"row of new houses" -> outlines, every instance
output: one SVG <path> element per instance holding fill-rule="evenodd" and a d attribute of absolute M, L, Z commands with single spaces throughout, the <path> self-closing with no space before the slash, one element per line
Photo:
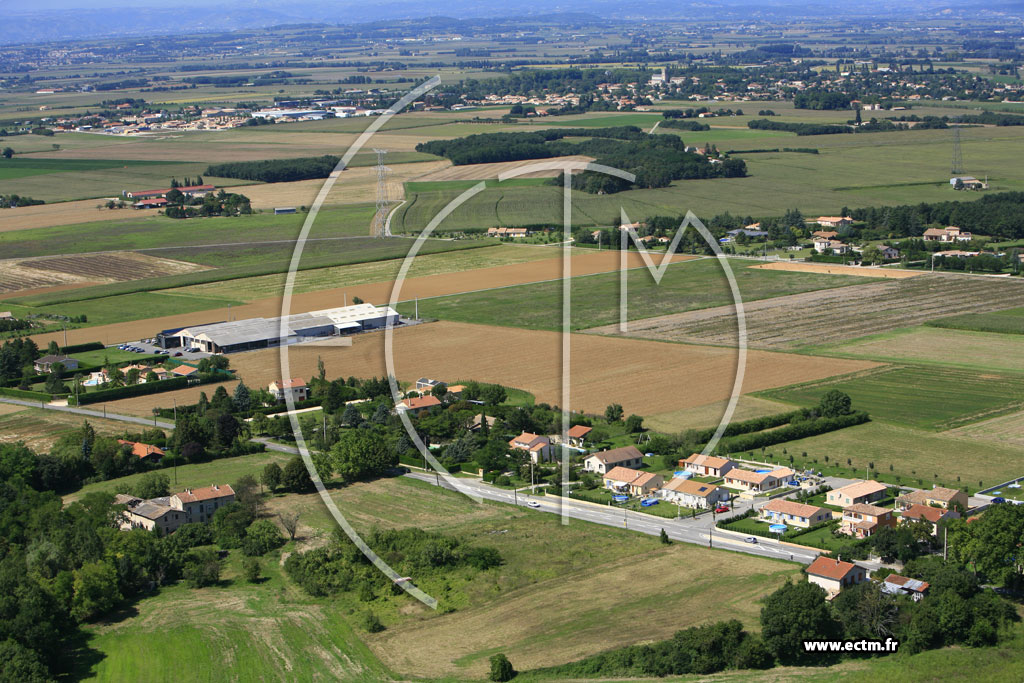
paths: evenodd
<path fill-rule="evenodd" d="M 868 569 L 856 564 L 835 559 L 819 556 L 806 569 L 808 581 L 823 588 L 831 599 L 844 589 L 864 582 L 869 579 Z M 916 601 L 920 601 L 930 588 L 929 583 L 896 574 L 890 574 L 883 579 L 881 587 L 883 592 L 895 595 L 905 595 Z"/>

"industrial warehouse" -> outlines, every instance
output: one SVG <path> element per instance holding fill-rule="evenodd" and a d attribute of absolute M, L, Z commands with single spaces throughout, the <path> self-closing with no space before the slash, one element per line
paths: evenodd
<path fill-rule="evenodd" d="M 400 316 L 394 309 L 364 303 L 355 305 L 296 314 L 280 318 L 256 318 L 207 324 L 161 331 L 157 336 L 157 344 L 165 349 L 178 347 L 193 348 L 208 353 L 228 353 L 274 347 L 298 343 L 312 339 L 357 333 L 399 324 Z"/>

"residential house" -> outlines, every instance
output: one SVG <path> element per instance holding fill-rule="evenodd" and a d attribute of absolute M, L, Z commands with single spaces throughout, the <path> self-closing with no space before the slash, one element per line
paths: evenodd
<path fill-rule="evenodd" d="M 635 468 L 641 466 L 643 461 L 643 454 L 633 445 L 604 451 L 589 455 L 583 460 L 584 471 L 604 474 L 613 468 L 619 466 L 629 468 Z"/>
<path fill-rule="evenodd" d="M 868 577 L 868 570 L 856 564 L 828 558 L 819 555 L 806 569 L 809 582 L 821 586 L 832 598 L 844 588 L 864 582 Z"/>
<path fill-rule="evenodd" d="M 130 445 L 132 449 L 132 453 L 139 458 L 148 462 L 158 462 L 166 454 L 163 450 L 156 446 L 148 444 L 118 439 L 119 445 Z"/>
<path fill-rule="evenodd" d="M 59 364 L 63 365 L 65 370 L 73 370 L 77 369 L 79 364 L 77 359 L 62 355 L 47 355 L 34 361 L 34 369 L 40 373 L 49 373 L 54 365 Z"/>
<path fill-rule="evenodd" d="M 883 244 L 879 244 L 878 248 L 883 258 L 883 259 L 890 260 L 898 259 L 900 255 L 899 251 L 893 247 Z"/>
<path fill-rule="evenodd" d="M 932 524 L 932 536 L 937 535 L 938 527 L 938 523 L 951 519 L 955 519 L 960 517 L 960 513 L 955 510 L 950 510 L 945 508 L 919 504 L 915 503 L 902 512 L 901 519 L 904 523 L 919 522 L 923 521 Z"/>
<path fill-rule="evenodd" d="M 271 382 L 268 387 L 268 390 L 278 402 L 284 402 L 289 394 L 295 402 L 303 401 L 309 399 L 309 390 L 304 379 L 300 378 L 291 378 L 284 380 L 276 380 Z"/>
<path fill-rule="evenodd" d="M 489 227 L 487 234 L 490 237 L 510 237 L 515 238 L 526 237 L 529 233 L 526 228 Z"/>
<path fill-rule="evenodd" d="M 945 228 L 928 228 L 923 234 L 924 241 L 934 241 L 947 243 L 956 241 L 959 242 L 965 242 L 970 241 L 973 237 L 972 233 L 955 226 L 950 226 Z"/>
<path fill-rule="evenodd" d="M 454 399 L 461 398 L 466 389 L 465 385 L 449 385 L 445 394 L 446 397 L 450 396 Z"/>
<path fill-rule="evenodd" d="M 446 386 L 446 383 L 441 381 L 427 378 L 419 378 L 416 382 L 414 390 L 422 394 L 430 393 L 435 387 L 442 386 Z"/>
<path fill-rule="evenodd" d="M 651 472 L 644 472 L 621 466 L 616 466 L 604 474 L 603 479 L 605 487 L 614 491 L 627 493 L 636 496 L 643 496 L 654 492 L 661 488 L 664 480 L 662 476 Z"/>
<path fill-rule="evenodd" d="M 186 365 L 180 365 L 171 369 L 170 372 L 173 376 L 180 377 L 180 376 L 187 377 L 198 377 L 198 368 Z"/>
<path fill-rule="evenodd" d="M 812 232 L 812 237 L 819 238 L 825 240 L 829 240 L 834 239 L 838 237 L 838 232 L 834 231 L 817 230 L 817 231 Z"/>
<path fill-rule="evenodd" d="M 471 431 L 477 431 L 483 428 L 485 419 L 488 428 L 492 428 L 498 418 L 491 416 L 485 416 L 482 412 L 474 416 L 469 427 Z"/>
<path fill-rule="evenodd" d="M 552 459 L 554 450 L 549 437 L 525 432 L 522 433 L 508 442 L 510 449 L 526 451 L 530 455 L 530 460 L 534 463 L 544 462 Z"/>
<path fill-rule="evenodd" d="M 399 412 L 411 411 L 416 414 L 424 410 L 428 410 L 431 408 L 442 405 L 441 400 L 431 394 L 419 397 L 412 397 L 406 398 L 396 404 L 396 411 Z"/>
<path fill-rule="evenodd" d="M 896 595 L 909 595 L 915 602 L 921 600 L 930 587 L 929 583 L 896 574 L 890 574 L 883 580 L 882 587 L 883 592 Z"/>
<path fill-rule="evenodd" d="M 813 243 L 815 251 L 819 253 L 823 253 L 830 250 L 835 254 L 843 254 L 847 253 L 851 250 L 850 246 L 840 241 L 827 239 L 816 238 Z"/>
<path fill-rule="evenodd" d="M 165 535 L 174 531 L 188 521 L 187 514 L 183 511 L 172 506 L 168 496 L 147 500 L 124 494 L 119 494 L 115 496 L 114 505 L 125 505 L 120 524 L 121 530 L 127 530 L 139 528 L 151 531 L 156 530 Z"/>
<path fill-rule="evenodd" d="M 897 509 L 906 510 L 916 504 L 927 506 L 935 506 L 945 509 L 958 509 L 966 511 L 968 507 L 968 498 L 967 494 L 959 490 L 936 486 L 929 490 L 916 490 L 900 495 L 896 501 Z"/>
<path fill-rule="evenodd" d="M 582 447 L 587 437 L 593 429 L 591 427 L 583 425 L 575 425 L 568 430 L 567 435 L 569 445 L 576 447 Z"/>
<path fill-rule="evenodd" d="M 871 536 L 883 527 L 895 527 L 896 523 L 892 510 L 865 503 L 857 503 L 843 508 L 840 530 L 843 533 L 860 538 L 865 538 Z"/>
<path fill-rule="evenodd" d="M 759 515 L 763 520 L 775 524 L 784 524 L 801 528 L 807 528 L 831 520 L 831 513 L 828 509 L 781 498 L 777 498 L 770 501 L 759 509 Z"/>
<path fill-rule="evenodd" d="M 204 523 L 211 520 L 216 510 L 234 501 L 235 493 L 230 485 L 211 485 L 211 486 L 195 489 L 187 489 L 170 497 L 169 504 L 172 508 L 184 512 L 188 523 Z"/>
<path fill-rule="evenodd" d="M 821 216 L 816 219 L 816 223 L 820 226 L 830 228 L 848 227 L 853 224 L 853 219 L 848 216 L 839 217 L 835 216 Z"/>
<path fill-rule="evenodd" d="M 685 459 L 679 459 L 679 465 L 685 470 L 699 476 L 706 476 L 721 477 L 737 466 L 735 462 L 727 458 L 699 454 L 695 453 Z"/>
<path fill-rule="evenodd" d="M 828 504 L 843 508 L 851 505 L 876 502 L 885 496 L 887 488 L 884 484 L 874 481 L 866 481 L 862 480 L 828 492 L 826 498 Z"/>
<path fill-rule="evenodd" d="M 736 467 L 730 470 L 724 476 L 726 486 L 746 491 L 757 492 L 768 491 L 779 487 L 794 474 L 793 470 L 786 468 L 781 468 L 767 472 L 757 472 Z"/>
<path fill-rule="evenodd" d="M 665 500 L 686 507 L 698 509 L 707 509 L 715 507 L 720 503 L 729 499 L 729 492 L 723 488 L 715 485 L 678 477 L 672 479 L 660 489 L 660 495 Z"/>

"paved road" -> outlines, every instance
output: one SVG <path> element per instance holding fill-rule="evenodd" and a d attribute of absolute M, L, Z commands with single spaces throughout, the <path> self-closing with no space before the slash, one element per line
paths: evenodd
<path fill-rule="evenodd" d="M 456 478 L 453 484 L 441 479 L 440 484 L 446 488 L 478 496 L 485 499 L 504 503 L 525 506 L 529 500 L 539 504 L 538 511 L 556 514 L 564 513 L 571 518 L 614 527 L 624 528 L 651 535 L 659 535 L 663 527 L 671 540 L 709 546 L 709 533 L 711 547 L 725 549 L 778 559 L 793 560 L 808 565 L 819 553 L 814 551 L 786 546 L 770 539 L 759 538 L 757 543 L 745 543 L 742 537 L 712 528 L 712 521 L 709 515 L 700 516 L 695 520 L 683 519 L 679 520 L 654 517 L 650 515 L 566 499 L 518 494 L 470 479 Z M 438 479 L 433 473 L 411 472 L 405 476 L 437 485 Z"/>
<path fill-rule="evenodd" d="M 132 423 L 150 427 L 157 427 L 165 429 L 174 429 L 174 424 L 168 421 L 113 413 L 109 413 L 104 409 L 94 409 L 68 406 L 64 405 L 45 404 L 38 402 L 4 397 L 0 397 L 0 402 L 34 408 L 64 412 L 81 415 L 87 417 L 102 418 Z"/>

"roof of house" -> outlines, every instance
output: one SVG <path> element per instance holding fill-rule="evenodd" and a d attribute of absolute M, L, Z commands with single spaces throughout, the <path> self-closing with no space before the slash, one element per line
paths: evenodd
<path fill-rule="evenodd" d="M 819 230 L 812 233 L 813 236 L 828 239 L 838 236 L 838 233 L 834 231 L 827 231 Z"/>
<path fill-rule="evenodd" d="M 195 489 L 186 489 L 182 492 L 175 494 L 183 503 L 205 501 L 234 495 L 233 488 L 229 485 L 211 485 L 211 486 Z"/>
<path fill-rule="evenodd" d="M 124 445 L 131 445 L 133 454 L 140 458 L 145 458 L 154 455 L 162 456 L 166 453 L 162 449 L 156 446 L 140 442 L 136 442 L 118 439 L 118 443 Z"/>
<path fill-rule="evenodd" d="M 727 480 L 739 481 L 752 484 L 758 484 L 762 483 L 770 477 L 770 473 L 760 473 L 740 468 L 734 468 L 728 472 L 725 476 Z"/>
<path fill-rule="evenodd" d="M 642 453 L 634 446 L 627 446 L 591 454 L 587 459 L 595 458 L 603 464 L 607 465 L 642 458 Z"/>
<path fill-rule="evenodd" d="M 852 218 L 848 216 L 838 217 L 840 216 L 821 216 L 817 218 L 817 222 L 829 222 L 848 221 L 852 221 Z"/>
<path fill-rule="evenodd" d="M 143 501 L 130 508 L 131 513 L 138 515 L 147 519 L 154 520 L 158 519 L 162 517 L 173 509 L 168 505 L 158 504 L 153 501 Z"/>
<path fill-rule="evenodd" d="M 569 429 L 567 433 L 568 437 L 573 438 L 580 438 L 584 437 L 592 431 L 592 427 L 587 426 L 583 425 L 575 425 Z"/>
<path fill-rule="evenodd" d="M 620 466 L 617 466 L 606 472 L 603 478 L 626 483 L 633 486 L 644 486 L 661 475 L 651 472 L 644 472 Z"/>
<path fill-rule="evenodd" d="M 715 485 L 696 481 L 679 477 L 673 479 L 662 488 L 683 494 L 706 498 L 719 488 Z"/>
<path fill-rule="evenodd" d="M 67 356 L 61 355 L 47 355 L 34 361 L 39 364 L 45 364 L 64 363 L 71 359 Z"/>
<path fill-rule="evenodd" d="M 778 498 L 770 501 L 760 509 L 783 514 L 807 518 L 812 518 L 827 510 L 818 506 L 800 503 L 799 502 Z"/>
<path fill-rule="evenodd" d="M 948 503 L 956 496 L 961 493 L 960 491 L 943 487 L 936 487 L 930 490 L 917 490 L 906 493 L 899 497 L 901 501 L 916 503 L 927 505 L 928 501 L 939 501 Z"/>
<path fill-rule="evenodd" d="M 876 517 L 884 515 L 891 511 L 886 508 L 862 503 L 858 503 L 843 508 L 844 513 L 849 512 L 865 515 L 875 516 Z"/>
<path fill-rule="evenodd" d="M 698 466 L 709 467 L 719 469 L 732 462 L 729 458 L 725 458 L 694 453 L 684 460 L 684 464 Z"/>
<path fill-rule="evenodd" d="M 306 381 L 302 378 L 291 378 L 284 380 L 277 380 L 271 384 L 281 389 L 306 387 Z"/>
<path fill-rule="evenodd" d="M 827 558 L 823 556 L 818 556 L 806 569 L 807 574 L 839 581 L 846 577 L 849 573 L 857 567 L 855 564 L 838 560 Z"/>
<path fill-rule="evenodd" d="M 182 376 L 187 376 L 198 372 L 198 368 L 190 366 L 185 365 L 181 365 L 173 368 L 170 372 L 177 375 Z"/>
<path fill-rule="evenodd" d="M 924 519 L 934 524 L 941 520 L 949 511 L 943 508 L 938 508 L 923 504 L 915 503 L 902 513 L 902 517 L 906 519 L 913 519 L 917 520 Z"/>
<path fill-rule="evenodd" d="M 947 234 L 946 229 L 940 228 L 928 228 L 922 233 L 926 236 L 943 236 Z"/>
<path fill-rule="evenodd" d="M 428 395 L 426 396 L 405 398 L 401 403 L 409 409 L 416 410 L 437 406 L 443 403 L 436 397 L 432 395 Z"/>
<path fill-rule="evenodd" d="M 885 578 L 884 583 L 890 584 L 906 590 L 922 593 L 928 590 L 930 584 L 926 582 L 896 574 L 890 574 Z"/>
<path fill-rule="evenodd" d="M 858 481 L 835 490 L 835 492 L 854 499 L 886 490 L 887 487 L 882 483 L 874 481 Z"/>

